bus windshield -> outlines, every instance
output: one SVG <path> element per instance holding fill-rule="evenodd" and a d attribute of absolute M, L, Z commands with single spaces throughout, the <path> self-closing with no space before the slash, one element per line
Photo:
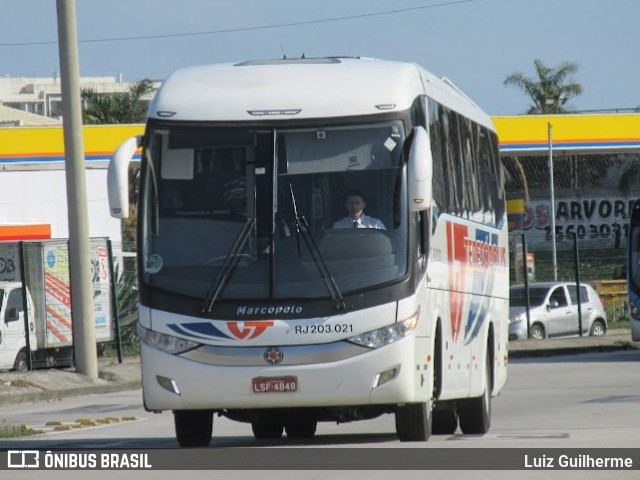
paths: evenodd
<path fill-rule="evenodd" d="M 402 152 L 405 138 L 404 126 L 399 120 L 374 124 L 298 129 L 257 129 L 180 125 L 150 127 L 147 133 L 141 190 L 143 281 L 152 287 L 196 298 L 205 298 L 212 288 L 219 290 L 219 299 L 321 298 L 332 295 L 328 284 L 334 282 L 341 295 L 401 279 L 407 272 L 407 227 L 406 184 Z M 355 229 L 352 221 L 347 221 L 347 202 L 355 194 L 360 195 L 366 218 Z"/>

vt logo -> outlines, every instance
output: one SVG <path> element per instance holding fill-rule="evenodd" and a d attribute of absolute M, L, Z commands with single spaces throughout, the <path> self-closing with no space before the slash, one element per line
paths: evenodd
<path fill-rule="evenodd" d="M 259 336 L 268 328 L 274 325 L 274 321 L 250 321 L 238 322 L 232 321 L 234 322 L 227 322 L 227 326 L 232 335 L 239 339 L 251 339 Z"/>

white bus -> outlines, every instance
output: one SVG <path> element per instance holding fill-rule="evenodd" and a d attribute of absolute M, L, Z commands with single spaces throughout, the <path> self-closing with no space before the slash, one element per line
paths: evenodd
<path fill-rule="evenodd" d="M 213 414 L 250 424 L 257 439 L 312 438 L 319 421 L 349 422 L 394 413 L 397 435 L 401 441 L 426 441 L 432 433 L 485 433 L 490 427 L 491 397 L 498 394 L 506 381 L 508 348 L 508 266 L 505 198 L 497 138 L 490 118 L 446 79 L 440 80 L 415 64 L 339 57 L 248 62 L 186 68 L 173 73 L 162 85 L 151 104 L 145 135 L 125 141 L 114 154 L 108 177 L 112 216 L 128 215 L 127 168 L 137 148 L 142 147 L 138 218 L 139 318 L 144 405 L 148 411 L 173 411 L 177 440 L 181 446 L 206 446 L 211 442 Z M 337 228 L 347 215 L 345 195 L 358 188 L 362 206 L 379 228 Z"/>

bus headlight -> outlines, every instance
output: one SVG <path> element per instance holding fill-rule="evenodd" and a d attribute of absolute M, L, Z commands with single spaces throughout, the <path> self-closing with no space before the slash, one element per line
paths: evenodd
<path fill-rule="evenodd" d="M 199 346 L 198 343 L 150 330 L 145 328 L 138 324 L 138 331 L 141 342 L 153 348 L 172 354 L 176 355 L 195 348 Z"/>
<path fill-rule="evenodd" d="M 633 301 L 629 300 L 630 312 L 632 317 L 636 319 L 640 318 L 640 313 L 637 305 Z"/>
<path fill-rule="evenodd" d="M 418 322 L 419 314 L 419 310 L 409 318 L 403 321 L 346 339 L 353 343 L 363 346 L 375 349 L 388 345 L 404 338 L 412 334 L 415 330 Z"/>

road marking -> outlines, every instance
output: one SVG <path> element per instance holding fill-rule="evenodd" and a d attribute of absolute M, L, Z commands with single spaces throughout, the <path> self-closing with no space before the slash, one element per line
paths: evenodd
<path fill-rule="evenodd" d="M 125 417 L 86 418 L 79 418 L 72 422 L 68 422 L 57 420 L 47 421 L 44 425 L 30 426 L 32 429 L 41 431 L 43 433 L 66 431 L 82 428 L 95 427 L 107 425 L 124 422 L 136 421 L 141 420 L 137 417 L 133 416 L 127 416 Z"/>

